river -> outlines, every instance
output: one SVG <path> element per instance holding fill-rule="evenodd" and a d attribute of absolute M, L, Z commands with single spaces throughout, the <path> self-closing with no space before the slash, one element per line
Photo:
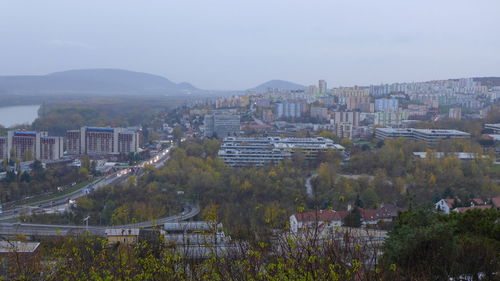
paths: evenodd
<path fill-rule="evenodd" d="M 6 127 L 10 127 L 14 125 L 23 124 L 31 124 L 38 116 L 38 110 L 40 107 L 40 105 L 26 105 L 24 106 L 14 106 L 0 107 L 0 125 Z"/>

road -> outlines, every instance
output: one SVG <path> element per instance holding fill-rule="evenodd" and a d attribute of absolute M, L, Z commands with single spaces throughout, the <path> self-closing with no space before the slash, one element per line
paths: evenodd
<path fill-rule="evenodd" d="M 31 235 L 46 235 L 50 236 L 63 235 L 73 235 L 80 234 L 87 231 L 95 235 L 103 235 L 106 228 L 146 228 L 170 222 L 180 221 L 189 219 L 195 216 L 200 212 L 199 207 L 191 204 L 186 204 L 182 213 L 151 221 L 141 222 L 132 224 L 113 226 L 82 226 L 60 225 L 38 224 L 10 223 L 0 223 L 0 235 L 12 235 L 16 234 Z M 87 190 L 91 187 L 97 189 L 107 185 L 123 181 L 127 179 L 131 174 L 129 169 L 124 171 L 119 171 L 104 178 L 99 179 L 77 191 L 71 194 L 61 198 L 55 199 L 49 203 L 44 203 L 37 205 L 40 201 L 29 206 L 31 208 L 44 208 L 50 211 L 56 211 L 61 208 L 65 208 L 69 200 L 73 200 L 88 194 Z M 161 167 L 168 161 L 170 148 L 167 148 L 154 157 L 135 166 L 141 169 L 137 176 L 143 176 L 142 169 L 147 165 L 153 165 L 157 168 Z M 21 215 L 22 207 L 3 212 L 0 216 L 0 220 L 6 220 L 16 218 Z"/>
<path fill-rule="evenodd" d="M 96 190 L 105 186 L 118 183 L 126 180 L 131 174 L 132 169 L 125 169 L 113 173 L 105 177 L 99 178 L 85 186 L 69 194 L 57 198 L 35 202 L 8 210 L 0 214 L 0 221 L 11 220 L 19 217 L 24 213 L 29 212 L 33 209 L 43 209 L 44 212 L 49 213 L 61 212 L 66 209 L 69 200 L 75 200 L 88 194 L 91 189 Z M 166 148 L 158 153 L 156 156 L 148 160 L 144 161 L 133 167 L 142 170 L 145 165 L 153 165 L 158 168 L 162 166 L 169 158 L 168 154 L 171 148 Z M 142 172 L 138 172 L 139 176 L 142 176 Z"/>
<path fill-rule="evenodd" d="M 314 196 L 313 188 L 311 182 L 312 179 L 318 176 L 318 174 L 313 174 L 307 178 L 305 182 L 306 191 L 307 195 L 309 198 L 313 198 Z"/>
<path fill-rule="evenodd" d="M 161 225 L 167 222 L 175 222 L 189 219 L 197 215 L 200 210 L 197 206 L 190 204 L 186 204 L 182 213 L 160 219 L 133 224 L 110 226 L 88 226 L 62 225 L 33 224 L 17 223 L 0 223 L 0 235 L 17 235 L 21 234 L 27 236 L 73 236 L 85 233 L 87 232 L 93 235 L 100 236 L 105 236 L 105 229 L 116 228 L 146 228 Z"/>

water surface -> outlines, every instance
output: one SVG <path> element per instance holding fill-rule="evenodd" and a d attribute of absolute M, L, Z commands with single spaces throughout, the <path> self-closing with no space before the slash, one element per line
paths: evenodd
<path fill-rule="evenodd" d="M 40 107 L 40 105 L 26 105 L 24 106 L 14 106 L 0 107 L 0 125 L 6 127 L 10 127 L 14 125 L 21 124 L 31 124 L 38 116 L 38 110 Z"/>

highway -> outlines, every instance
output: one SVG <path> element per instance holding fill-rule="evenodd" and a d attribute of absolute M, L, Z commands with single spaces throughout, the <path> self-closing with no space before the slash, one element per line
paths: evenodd
<path fill-rule="evenodd" d="M 88 194 L 92 189 L 96 190 L 105 186 L 118 183 L 126 180 L 131 175 L 132 169 L 126 167 L 126 169 L 118 171 L 104 177 L 99 178 L 85 186 L 69 194 L 53 199 L 40 201 L 7 210 L 0 214 L 0 221 L 11 220 L 20 217 L 23 213 L 28 212 L 34 209 L 43 210 L 43 212 L 50 213 L 60 212 L 65 210 L 70 200 L 75 200 Z M 161 168 L 169 158 L 168 154 L 171 148 L 167 148 L 157 153 L 159 154 L 150 159 L 142 162 L 132 168 L 142 170 L 145 165 L 153 165 L 157 168 Z M 142 176 L 142 172 L 137 172 L 138 176 Z"/>
<path fill-rule="evenodd" d="M 92 234 L 97 235 L 104 235 L 104 230 L 108 228 L 146 228 L 164 224 L 166 222 L 172 222 L 186 220 L 196 216 L 200 211 L 197 206 L 190 204 L 186 204 L 182 213 L 151 221 L 141 222 L 132 224 L 115 226 L 81 226 L 61 225 L 39 224 L 9 223 L 0 223 L 0 235 L 16 235 L 14 234 L 55 236 L 60 235 L 74 235 L 83 233 L 87 231 Z M 27 206 L 18 207 L 4 212 L 0 215 L 0 221 L 13 219 L 19 217 L 28 208 L 41 208 L 49 212 L 57 212 L 65 209 L 69 201 L 85 196 L 89 193 L 89 189 L 98 189 L 108 185 L 124 181 L 131 175 L 131 169 L 124 169 L 116 172 L 103 178 L 100 178 L 93 182 L 72 193 L 48 202 L 37 202 Z M 142 169 L 147 165 L 152 165 L 157 168 L 161 167 L 168 161 L 170 148 L 166 148 L 158 153 L 158 155 L 135 166 L 135 168 L 139 168 L 139 172 L 136 173 L 139 177 L 143 175 Z"/>
<path fill-rule="evenodd" d="M 105 236 L 105 229 L 116 228 L 146 228 L 153 227 L 157 225 L 162 225 L 167 222 L 175 222 L 189 219 L 197 215 L 200 210 L 197 206 L 190 204 L 186 204 L 182 213 L 160 219 L 133 224 L 110 226 L 89 226 L 63 225 L 34 224 L 18 223 L 0 223 L 0 235 L 17 235 L 21 234 L 27 236 L 74 236 L 88 232 L 90 234 L 97 236 Z"/>

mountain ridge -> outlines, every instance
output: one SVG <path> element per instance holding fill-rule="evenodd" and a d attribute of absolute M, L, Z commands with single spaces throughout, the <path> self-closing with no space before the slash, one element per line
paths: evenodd
<path fill-rule="evenodd" d="M 296 83 L 284 80 L 274 79 L 275 80 L 270 80 L 259 85 L 253 88 L 246 90 L 248 91 L 263 92 L 267 91 L 268 88 L 274 88 L 286 90 L 304 90 L 308 87 Z"/>
<path fill-rule="evenodd" d="M 0 76 L 0 93 L 9 94 L 83 94 L 110 95 L 117 94 L 124 95 L 153 94 L 163 95 L 182 94 L 196 92 L 204 92 L 204 90 L 199 89 L 187 82 L 175 83 L 164 77 L 157 75 L 120 69 L 104 68 L 98 68 L 96 69 L 76 69 L 51 73 L 44 75 L 32 75 Z"/>

